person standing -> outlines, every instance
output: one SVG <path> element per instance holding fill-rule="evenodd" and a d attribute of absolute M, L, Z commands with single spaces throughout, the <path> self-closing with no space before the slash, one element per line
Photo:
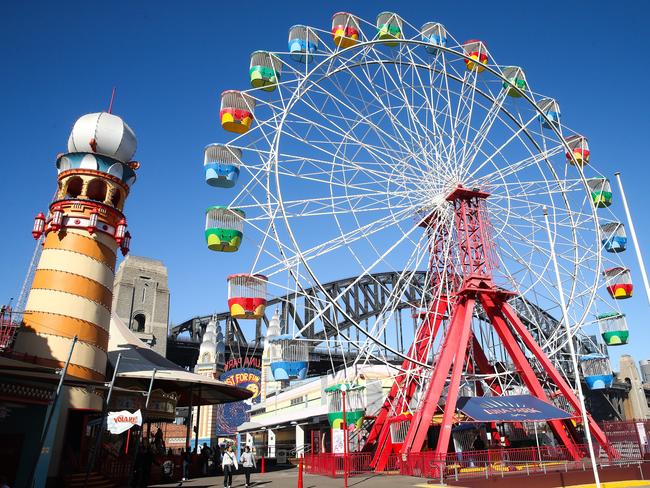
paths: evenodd
<path fill-rule="evenodd" d="M 245 475 L 245 486 L 248 488 L 250 485 L 250 476 L 253 470 L 256 469 L 256 463 L 254 455 L 251 451 L 249 446 L 246 446 L 244 451 L 241 455 L 240 461 L 241 461 Z"/>
<path fill-rule="evenodd" d="M 188 451 L 188 450 L 183 449 L 181 452 L 182 470 L 182 481 L 186 481 L 190 478 L 189 477 L 190 455 Z"/>
<path fill-rule="evenodd" d="M 204 476 L 208 474 L 209 461 L 212 455 L 211 450 L 207 445 L 207 443 L 204 443 L 201 450 L 200 454 L 200 458 L 202 469 L 202 473 Z"/>
<path fill-rule="evenodd" d="M 224 474 L 224 488 L 231 488 L 232 482 L 232 478 L 233 472 L 239 468 L 236 456 L 233 451 L 232 445 L 229 445 L 224 453 L 222 457 L 222 467 Z"/>

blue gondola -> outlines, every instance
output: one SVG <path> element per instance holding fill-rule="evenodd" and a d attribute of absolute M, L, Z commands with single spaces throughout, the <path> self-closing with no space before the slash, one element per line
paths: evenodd
<path fill-rule="evenodd" d="M 442 24 L 431 22 L 426 22 L 421 29 L 421 36 L 423 41 L 427 42 L 426 51 L 430 54 L 436 54 L 439 47 L 446 47 L 447 43 L 447 34 L 446 30 Z"/>
<path fill-rule="evenodd" d="M 608 222 L 600 226 L 601 236 L 601 242 L 607 252 L 616 253 L 625 251 L 627 243 L 627 239 L 624 224 L 619 222 Z"/>
<path fill-rule="evenodd" d="M 550 98 L 546 98 L 539 101 L 538 105 L 540 109 L 546 116 L 550 120 L 550 124 L 546 119 L 540 115 L 539 119 L 543 127 L 549 129 L 555 128 L 559 128 L 560 124 L 560 108 L 558 102 L 555 100 Z"/>
<path fill-rule="evenodd" d="M 227 188 L 232 188 L 236 183 L 239 178 L 242 153 L 240 149 L 230 147 L 216 144 L 211 144 L 205 148 L 204 155 L 204 162 L 205 180 L 208 185 L 216 187 Z"/>
<path fill-rule="evenodd" d="M 312 29 L 303 25 L 294 25 L 289 31 L 288 48 L 292 59 L 297 62 L 304 63 L 310 63 L 318 49 L 318 37 Z"/>
<path fill-rule="evenodd" d="M 584 355 L 579 358 L 584 379 L 589 389 L 593 390 L 609 388 L 613 382 L 613 376 L 609 360 L 609 358 L 602 354 L 594 353 L 592 354 Z"/>
<path fill-rule="evenodd" d="M 300 380 L 305 379 L 308 371 L 309 347 L 307 342 L 299 339 L 294 339 L 290 334 L 285 334 L 269 338 L 269 343 L 276 346 L 270 360 L 270 366 L 274 381 Z"/>

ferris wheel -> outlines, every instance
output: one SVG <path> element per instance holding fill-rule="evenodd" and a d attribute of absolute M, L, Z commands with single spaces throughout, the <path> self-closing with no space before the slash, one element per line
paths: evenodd
<path fill-rule="evenodd" d="M 632 283 L 619 251 L 625 250 L 625 231 L 608 208 L 613 196 L 608 179 L 594 167 L 587 139 L 564 125 L 558 101 L 535 92 L 522 67 L 500 64 L 483 40 L 459 41 L 438 22 L 415 26 L 393 13 L 385 11 L 369 22 L 346 12 L 333 15 L 331 29 L 297 25 L 289 30 L 288 49 L 252 52 L 248 75 L 249 88 L 221 93 L 220 121 L 229 141 L 208 146 L 205 152 L 206 182 L 219 189 L 219 204 L 206 212 L 206 239 L 211 250 L 236 253 L 243 272 L 229 277 L 229 305 L 236 318 L 260 318 L 268 297 L 301 296 L 312 321 L 284 328 L 284 339 L 326 349 L 352 367 L 385 363 L 399 378 L 408 373 L 410 382 L 396 382 L 396 390 L 411 389 L 415 392 L 402 398 L 402 407 L 417 409 L 442 353 L 460 295 L 477 273 L 487 275 L 495 293 L 508 293 L 507 300 L 545 355 L 566 378 L 560 359 L 575 334 L 591 335 L 605 320 L 628 332 L 617 300 L 632 295 Z M 461 370 L 461 387 L 488 390 L 495 384 L 503 394 L 523 388 L 502 337 L 491 332 L 486 303 L 472 302 L 469 355 L 497 367 Z M 397 273 L 390 287 L 378 282 L 382 311 L 373 318 L 357 319 L 341 301 L 352 285 L 382 272 Z M 416 327 L 405 331 L 398 315 L 406 308 L 411 309 Z M 347 288 L 333 291 L 322 284 L 348 276 Z M 421 328 L 436 321 L 442 333 L 420 336 Z M 322 323 L 325 334 L 313 339 L 306 333 L 314 323 Z M 531 356 L 532 367 L 542 372 L 545 363 Z M 414 347 L 423 341 L 425 353 L 414 357 Z M 552 252 L 557 258 L 560 287 L 552 263 Z M 336 317 L 345 317 L 346 329 L 338 328 Z M 551 379 L 544 388 L 558 387 Z M 551 239 L 544 219 L 547 212 Z"/>

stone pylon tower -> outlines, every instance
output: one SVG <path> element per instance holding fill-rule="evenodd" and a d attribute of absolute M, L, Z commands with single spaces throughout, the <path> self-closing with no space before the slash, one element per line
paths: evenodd
<path fill-rule="evenodd" d="M 103 380 L 105 374 L 114 274 L 118 247 L 125 255 L 128 251 L 130 237 L 122 211 L 131 187 L 135 181 L 138 162 L 131 161 L 136 149 L 136 138 L 132 130 L 120 117 L 105 112 L 84 115 L 76 121 L 68 141 L 68 152 L 57 157 L 58 189 L 47 216 L 40 214 L 36 217 L 33 232 L 35 239 L 44 234 L 43 249 L 25 308 L 22 327 L 16 341 L 15 350 L 40 364 L 59 367 L 65 363 L 74 335 L 79 339 L 72 356 L 69 374 L 86 379 Z M 97 408 L 99 402 L 95 395 L 72 391 L 70 401 L 71 408 Z"/>

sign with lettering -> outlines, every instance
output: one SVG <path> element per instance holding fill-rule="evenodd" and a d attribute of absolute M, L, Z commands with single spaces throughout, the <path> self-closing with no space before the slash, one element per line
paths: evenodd
<path fill-rule="evenodd" d="M 109 412 L 107 418 L 107 429 L 113 434 L 120 434 L 128 430 L 135 425 L 142 426 L 142 419 L 141 410 L 137 410 L 136 412 L 132 413 L 126 410 L 123 410 L 118 412 Z"/>
<path fill-rule="evenodd" d="M 229 371 L 236 368 L 244 368 L 261 369 L 261 358 L 257 357 L 251 357 L 248 356 L 244 357 L 232 357 L 225 363 L 224 367 L 224 371 Z"/>
<path fill-rule="evenodd" d="M 518 422 L 535 421 L 542 421 L 571 418 L 571 414 L 558 408 L 551 404 L 531 395 L 515 395 L 511 396 L 489 397 L 462 397 L 458 399 L 457 409 L 474 420 L 483 422 L 494 421 Z"/>
<path fill-rule="evenodd" d="M 223 373 L 219 379 L 229 385 L 245 388 L 252 392 L 253 396 L 247 400 L 243 401 L 219 405 L 220 413 L 217 418 L 216 435 L 231 435 L 235 434 L 238 426 L 249 420 L 249 411 L 252 404 L 259 403 L 261 399 L 260 395 L 261 381 L 261 370 L 252 368 L 234 368 Z"/>

